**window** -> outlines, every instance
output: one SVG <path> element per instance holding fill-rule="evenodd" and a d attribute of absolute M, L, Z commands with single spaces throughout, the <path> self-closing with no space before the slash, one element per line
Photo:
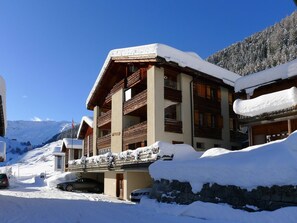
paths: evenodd
<path fill-rule="evenodd" d="M 62 157 L 61 156 L 57 156 L 57 170 L 61 170 L 62 168 Z"/>
<path fill-rule="evenodd" d="M 176 105 L 172 105 L 165 108 L 165 118 L 168 119 L 172 119 L 177 120 L 177 112 L 176 112 L 177 110 Z"/>
<path fill-rule="evenodd" d="M 229 120 L 229 128 L 230 130 L 234 130 L 234 120 L 235 119 L 231 118 Z"/>
<path fill-rule="evenodd" d="M 199 127 L 203 127 L 204 123 L 204 117 L 203 113 L 200 113 L 199 116 Z"/>
<path fill-rule="evenodd" d="M 232 105 L 234 100 L 233 98 L 233 94 L 230 92 L 228 92 L 228 101 L 229 105 Z"/>
<path fill-rule="evenodd" d="M 214 144 L 214 148 L 220 148 L 222 146 L 219 144 Z"/>
<path fill-rule="evenodd" d="M 204 143 L 198 142 L 196 144 L 196 149 L 199 150 L 204 150 L 205 148 L 205 147 Z"/>
<path fill-rule="evenodd" d="M 211 128 L 215 128 L 216 126 L 216 119 L 215 115 L 211 115 Z"/>

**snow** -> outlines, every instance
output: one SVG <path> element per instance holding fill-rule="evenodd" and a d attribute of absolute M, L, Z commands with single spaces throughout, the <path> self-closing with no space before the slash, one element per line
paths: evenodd
<path fill-rule="evenodd" d="M 6 137 L 10 139 L 16 139 L 20 142 L 26 142 L 30 141 L 32 145 L 36 146 L 42 144 L 50 139 L 55 135 L 63 131 L 71 128 L 71 122 L 63 121 L 59 122 L 53 121 L 38 121 L 40 122 L 34 121 L 8 121 Z"/>
<path fill-rule="evenodd" d="M 209 75 L 223 80 L 223 82 L 231 86 L 234 86 L 234 82 L 240 77 L 239 75 L 215 65 L 201 59 L 198 55 L 191 52 L 184 52 L 169 46 L 162 44 L 156 43 L 154 44 L 144 45 L 140 46 L 125 48 L 111 50 L 108 55 L 104 63 L 93 87 L 87 99 L 86 103 L 87 107 L 101 79 L 101 77 L 112 59 L 117 57 L 134 58 L 153 58 L 160 57 L 164 59 L 169 62 L 173 62 L 177 63 L 181 67 L 188 67 L 198 71 L 200 71 Z"/>
<path fill-rule="evenodd" d="M 2 99 L 3 112 L 4 116 L 4 120 L 5 130 L 7 126 L 6 111 L 6 88 L 5 81 L 1 75 L 0 76 L 0 95 Z"/>
<path fill-rule="evenodd" d="M 252 117 L 253 116 L 257 116 L 262 114 L 267 113 L 278 111 L 286 109 L 291 108 L 297 105 L 297 89 L 296 87 L 292 87 L 292 88 L 272 93 L 263 95 L 252 99 L 243 100 L 239 99 L 235 100 L 233 105 L 233 109 L 235 113 L 240 115 Z"/>
<path fill-rule="evenodd" d="M 158 203 L 154 200 L 143 198 L 140 204 L 120 200 L 103 194 L 76 192 L 68 192 L 59 190 L 54 186 L 59 182 L 76 179 L 76 174 L 54 172 L 54 161 L 52 153 L 62 144 L 61 140 L 27 152 L 18 162 L 6 167 L 0 167 L 0 172 L 12 172 L 10 189 L 0 189 L 0 203 L 3 204 L 0 209 L 1 223 L 37 223 L 41 222 L 50 223 L 71 223 L 75 222 L 86 223 L 100 222 L 121 223 L 137 222 L 142 223 L 154 222 L 189 223 L 281 223 L 295 223 L 297 216 L 297 207 L 289 207 L 270 212 L 264 211 L 252 213 L 234 209 L 228 205 L 197 202 L 187 205 L 182 205 Z M 157 161 L 155 167 L 159 166 L 158 172 L 163 172 L 161 163 L 171 164 L 169 175 L 180 175 L 180 167 L 177 163 L 183 164 L 182 169 L 183 174 L 193 172 L 199 177 L 200 172 L 206 172 L 212 178 L 216 179 L 214 169 L 232 182 L 237 182 L 250 171 L 245 171 L 235 176 L 226 167 L 231 166 L 232 171 L 236 171 L 241 165 L 248 169 L 257 169 L 260 173 L 254 173 L 253 177 L 258 178 L 262 174 L 262 182 L 271 181 L 271 175 L 275 175 L 274 178 L 285 178 L 289 171 L 296 174 L 290 178 L 296 178 L 297 148 L 294 148 L 297 137 L 296 131 L 288 139 L 265 145 L 248 148 L 242 151 L 232 152 L 222 148 L 215 148 L 206 152 L 199 158 L 201 154 L 194 151 L 189 145 L 173 145 L 162 142 L 157 142 L 153 145 L 138 150 L 145 150 L 156 147 L 166 155 L 174 154 L 172 161 Z M 203 160 L 204 166 L 201 170 L 201 165 L 196 165 L 192 163 L 198 163 Z M 39 177 L 43 173 L 47 176 L 45 180 Z M 259 164 L 268 162 L 267 166 Z M 267 169 L 261 171 L 262 166 Z M 188 166 L 192 165 L 191 172 Z M 183 155 L 183 149 L 187 155 Z M 293 182 L 287 179 L 287 183 Z"/>
<path fill-rule="evenodd" d="M 150 166 L 149 170 L 152 178 L 156 180 L 160 179 L 177 180 L 190 183 L 192 187 L 192 192 L 199 192 L 205 183 L 217 183 L 221 185 L 233 185 L 250 190 L 258 186 L 287 185 L 297 185 L 297 150 L 296 146 L 297 136 L 297 130 L 286 139 L 251 147 L 237 151 L 227 151 L 224 149 L 215 148 L 208 151 L 199 158 L 186 160 L 177 160 L 173 159 L 171 162 L 161 161 L 157 161 Z"/>
<path fill-rule="evenodd" d="M 254 90 L 257 88 L 275 81 L 282 79 L 287 79 L 293 77 L 297 75 L 297 59 L 296 59 L 292 61 L 263 71 L 248 75 L 247 75 L 236 80 L 235 85 L 235 92 L 239 92 L 243 90 L 245 90 L 247 94 L 248 94 L 252 95 Z"/>
<path fill-rule="evenodd" d="M 78 139 L 68 138 L 64 138 L 63 141 L 63 145 L 64 143 L 66 148 L 77 149 L 83 149 L 83 141 Z"/>
<path fill-rule="evenodd" d="M 93 128 L 93 117 L 85 116 L 83 116 L 81 120 L 81 122 L 78 130 L 77 137 L 78 139 L 81 131 L 81 129 L 84 123 L 86 123 L 89 127 Z"/>

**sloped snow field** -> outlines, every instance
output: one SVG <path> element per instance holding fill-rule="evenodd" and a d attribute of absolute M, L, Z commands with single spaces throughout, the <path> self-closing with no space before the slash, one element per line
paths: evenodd
<path fill-rule="evenodd" d="M 149 199 L 142 199 L 140 204 L 120 200 L 101 194 L 61 191 L 55 188 L 55 183 L 62 179 L 71 178 L 71 174 L 65 174 L 61 175 L 53 171 L 53 165 L 54 163 L 52 153 L 55 147 L 62 143 L 60 141 L 29 151 L 22 159 L 8 167 L 0 167 L 1 172 L 9 171 L 13 175 L 10 181 L 11 185 L 9 189 L 0 189 L 0 202 L 1 206 L 0 213 L 0 223 L 38 223 L 42 222 L 55 223 L 87 223 L 102 222 L 121 223 L 130 222 L 147 223 L 145 222 L 196 223 L 296 223 L 297 215 L 297 207 L 284 208 L 273 212 L 264 212 L 250 213 L 239 210 L 235 210 L 227 205 L 196 202 L 190 205 L 186 206 L 171 204 L 161 204 Z M 39 177 L 41 173 L 46 174 L 46 180 Z M 156 164 L 153 172 L 156 172 L 156 167 L 161 164 Z M 214 157 L 221 156 L 216 153 Z"/>

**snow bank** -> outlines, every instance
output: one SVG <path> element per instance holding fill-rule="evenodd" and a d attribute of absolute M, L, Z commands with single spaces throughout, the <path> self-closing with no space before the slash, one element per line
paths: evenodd
<path fill-rule="evenodd" d="M 49 178 L 44 181 L 46 182 L 48 187 L 52 187 L 50 188 L 57 187 L 55 186 L 59 183 L 67 182 L 68 181 L 72 181 L 77 179 L 77 177 L 76 173 L 68 172 L 62 173 L 58 172 Z"/>
<path fill-rule="evenodd" d="M 252 99 L 244 100 L 238 99 L 234 101 L 233 108 L 234 112 L 237 114 L 245 116 L 251 116 L 249 117 L 260 115 L 266 113 L 283 110 L 284 109 L 292 108 L 292 107 L 297 105 L 297 89 L 296 87 L 292 87 L 292 88 L 272 93 L 263 95 Z"/>
<path fill-rule="evenodd" d="M 267 212 L 269 211 L 253 212 L 255 213 L 247 212 L 242 210 L 234 209 L 228 205 L 224 204 L 217 204 L 202 202 L 197 201 L 189 205 L 178 205 L 163 203 L 159 203 L 155 200 L 153 200 L 146 198 L 142 198 L 140 205 L 141 208 L 146 209 L 151 209 L 153 213 L 162 214 L 173 215 L 177 217 L 183 216 L 184 217 L 192 217 L 196 222 L 200 222 L 211 223 L 225 223 L 229 222 L 236 223 L 278 223 L 282 222 L 289 223 L 295 223 L 297 216 L 297 207 L 290 207 L 279 209 L 275 211 Z"/>
<path fill-rule="evenodd" d="M 297 139 L 297 130 L 286 139 L 277 141 L 262 145 L 250 147 L 239 151 L 228 151 L 215 148 L 207 152 L 200 158 L 194 159 L 174 160 L 170 162 L 158 161 L 149 166 L 150 176 L 156 180 L 160 179 L 177 180 L 181 182 L 189 182 L 194 193 L 200 191 L 204 183 L 217 183 L 221 185 L 234 185 L 248 189 L 252 189 L 258 186 L 287 185 L 297 185 L 297 149 L 296 145 Z"/>

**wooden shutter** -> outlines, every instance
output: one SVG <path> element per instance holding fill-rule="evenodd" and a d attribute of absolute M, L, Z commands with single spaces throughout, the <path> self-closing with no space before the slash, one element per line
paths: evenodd
<path fill-rule="evenodd" d="M 221 90 L 219 86 L 217 89 L 217 99 L 220 103 L 221 99 Z"/>
<path fill-rule="evenodd" d="M 206 119 L 207 127 L 211 127 L 211 114 L 210 113 L 206 113 Z"/>
<path fill-rule="evenodd" d="M 207 99 L 211 99 L 211 90 L 210 86 L 207 86 L 206 89 L 206 95 Z"/>
<path fill-rule="evenodd" d="M 194 124 L 198 126 L 199 124 L 199 111 L 195 110 L 194 115 Z"/>
<path fill-rule="evenodd" d="M 218 128 L 222 129 L 223 127 L 223 117 L 220 115 L 218 115 L 217 118 Z"/>

